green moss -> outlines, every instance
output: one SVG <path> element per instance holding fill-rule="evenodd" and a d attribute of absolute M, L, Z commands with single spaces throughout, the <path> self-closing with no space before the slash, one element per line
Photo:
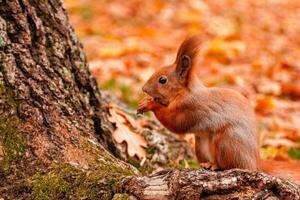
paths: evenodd
<path fill-rule="evenodd" d="M 117 193 L 119 194 L 115 194 L 112 200 L 129 200 L 129 198 L 128 194 L 123 194 Z"/>
<path fill-rule="evenodd" d="M 34 186 L 32 192 L 33 198 L 37 200 L 59 199 L 63 198 L 66 194 L 70 188 L 70 184 L 61 177 L 56 174 L 50 172 L 47 176 L 43 176 L 39 171 L 33 178 L 33 182 Z"/>
<path fill-rule="evenodd" d="M 95 200 L 102 199 L 100 200 L 112 199 L 121 178 L 126 175 L 135 175 L 134 170 L 128 168 L 122 167 L 118 164 L 115 163 L 120 161 L 118 161 L 99 146 L 86 138 L 82 138 L 79 142 L 81 149 L 85 151 L 86 159 L 90 166 L 88 170 L 81 169 L 69 164 L 59 164 L 53 165 L 47 169 L 47 171 L 43 173 L 39 171 L 31 178 L 32 188 L 32 194 L 33 199 L 37 200 L 60 199 L 82 199 Z"/>
<path fill-rule="evenodd" d="M 0 162 L 0 166 L 3 171 L 5 171 L 9 170 L 10 166 L 10 164 L 14 161 L 22 158 L 25 151 L 25 143 L 22 137 L 18 127 L 19 123 L 19 119 L 16 117 L 9 117 L 11 118 L 3 119 L 0 118 L 0 141 L 2 148 L 3 146 L 4 154 L 4 159 Z"/>
<path fill-rule="evenodd" d="M 115 178 L 113 178 L 109 180 L 108 183 L 108 184 L 113 191 L 115 191 L 117 186 L 118 186 L 119 182 L 119 179 Z"/>
<path fill-rule="evenodd" d="M 89 170 L 84 171 L 68 164 L 57 164 L 42 171 L 38 171 L 32 177 L 32 171 L 22 173 L 22 178 L 29 180 L 28 183 L 32 198 L 37 200 L 68 199 L 102 199 L 100 200 L 112 199 L 115 189 L 118 184 L 120 178 L 125 175 L 135 175 L 135 171 L 131 168 L 124 167 L 117 164 L 118 160 L 108 153 L 98 145 L 94 144 L 84 137 L 82 137 L 83 142 L 79 141 L 82 150 L 86 151 L 86 158 L 90 166 Z M 23 159 L 26 147 L 26 143 L 22 135 L 22 131 L 20 128 L 20 120 L 15 114 L 18 103 L 14 99 L 13 91 L 4 85 L 0 71 L 0 98 L 3 103 L 1 105 L 4 110 L 9 110 L 12 114 L 4 119 L 0 117 L 0 147 L 4 154 L 4 158 L 1 157 L 0 164 L 0 175 L 12 172 L 14 162 Z"/>
<path fill-rule="evenodd" d="M 150 146 L 146 148 L 145 147 L 145 151 L 146 153 L 151 155 L 155 153 L 156 149 L 156 147 L 154 146 Z"/>
<path fill-rule="evenodd" d="M 101 174 L 101 172 L 93 172 L 93 173 L 85 175 L 81 175 L 80 178 L 75 179 L 75 185 L 77 185 L 78 190 L 74 192 L 78 198 L 97 199 L 107 199 L 111 198 L 113 189 L 110 186 L 110 184 L 111 180 L 107 179 L 104 174 Z"/>
<path fill-rule="evenodd" d="M 138 169 L 140 168 L 140 160 L 139 160 L 135 158 L 128 157 L 126 162 L 132 165 Z"/>
<path fill-rule="evenodd" d="M 128 169 L 124 169 L 120 167 L 115 166 L 112 162 L 111 165 L 105 165 L 101 167 L 100 168 L 111 171 L 111 172 L 120 174 L 126 176 L 132 176 L 137 175 L 134 172 Z"/>
<path fill-rule="evenodd" d="M 102 200 L 111 199 L 118 184 L 121 174 L 119 174 L 103 170 L 85 171 L 78 169 L 68 164 L 65 164 L 61 166 L 54 166 L 48 173 L 44 173 L 38 172 L 33 176 L 32 180 L 33 186 L 32 193 L 33 199 L 37 200 L 60 199 L 88 199 L 93 200 L 100 199 Z"/>
<path fill-rule="evenodd" d="M 133 175 L 137 175 L 135 171 L 132 170 L 134 169 L 129 169 L 121 167 L 115 164 L 116 160 L 113 156 L 109 154 L 105 151 L 100 149 L 98 146 L 94 146 L 93 144 L 86 140 L 82 140 L 81 142 L 82 148 L 83 149 L 88 153 L 90 154 L 93 160 L 91 161 L 95 167 L 95 168 L 112 173 L 116 173 L 118 174 L 131 176 Z"/>
<path fill-rule="evenodd" d="M 5 86 L 3 80 L 0 80 L 0 96 L 2 100 L 4 100 L 3 104 L 10 106 L 11 108 L 16 109 L 17 103 L 14 98 L 13 91 L 11 88 Z"/>
<path fill-rule="evenodd" d="M 177 167 L 180 168 L 189 168 L 198 169 L 200 167 L 198 163 L 192 160 L 186 159 L 181 159 L 179 162 Z"/>

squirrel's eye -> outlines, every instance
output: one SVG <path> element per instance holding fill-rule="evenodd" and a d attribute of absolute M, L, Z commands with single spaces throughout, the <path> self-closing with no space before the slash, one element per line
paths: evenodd
<path fill-rule="evenodd" d="M 159 83 L 164 84 L 167 82 L 167 77 L 165 76 L 161 76 L 159 79 Z"/>

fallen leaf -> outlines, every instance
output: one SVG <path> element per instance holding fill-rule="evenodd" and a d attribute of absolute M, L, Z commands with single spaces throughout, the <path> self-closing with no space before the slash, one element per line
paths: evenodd
<path fill-rule="evenodd" d="M 133 128 L 141 128 L 140 124 L 132 117 L 124 112 L 120 110 L 116 110 L 116 113 L 124 118 L 128 124 L 129 123 Z"/>
<path fill-rule="evenodd" d="M 144 148 L 147 147 L 147 143 L 143 137 L 138 133 L 131 129 L 139 127 L 138 123 L 136 123 L 134 119 L 129 115 L 117 108 L 117 106 L 113 104 L 109 104 L 108 106 L 110 115 L 109 120 L 111 122 L 116 124 L 116 129 L 113 133 L 112 136 L 117 143 L 121 143 L 126 142 L 127 144 L 127 151 L 129 156 L 132 157 L 136 156 L 140 159 L 142 159 L 146 157 L 146 153 Z"/>
<path fill-rule="evenodd" d="M 278 147 L 270 146 L 266 146 L 268 147 L 261 148 L 261 154 L 262 159 L 267 159 L 280 160 L 287 161 L 285 160 L 290 160 L 289 157 L 289 155 L 287 153 L 288 148 L 283 146 Z"/>
<path fill-rule="evenodd" d="M 290 95 L 297 97 L 300 97 L 300 82 L 299 84 L 291 83 L 284 83 L 281 85 L 282 93 Z"/>
<path fill-rule="evenodd" d="M 275 103 L 273 97 L 269 96 L 265 96 L 256 100 L 256 110 L 262 113 L 267 112 L 275 108 Z"/>
<path fill-rule="evenodd" d="M 255 83 L 255 87 L 258 92 L 264 94 L 280 95 L 282 91 L 281 90 L 280 84 L 267 78 L 259 78 Z"/>
<path fill-rule="evenodd" d="M 283 146 L 291 148 L 292 147 L 296 147 L 297 145 L 296 143 L 289 140 L 288 139 L 280 138 L 273 139 L 269 138 L 270 139 L 266 139 L 264 142 L 264 145 L 275 147 L 278 147 Z"/>

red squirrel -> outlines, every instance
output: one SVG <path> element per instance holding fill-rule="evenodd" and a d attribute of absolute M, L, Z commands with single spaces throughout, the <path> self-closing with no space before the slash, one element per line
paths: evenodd
<path fill-rule="evenodd" d="M 276 175 L 280 175 L 287 178 L 292 178 L 296 181 L 300 180 L 300 165 L 294 165 L 288 162 L 262 161 L 259 156 L 258 134 L 256 128 L 256 122 L 254 110 L 245 97 L 236 91 L 231 89 L 213 87 L 209 88 L 204 86 L 199 79 L 195 71 L 195 66 L 199 65 L 199 48 L 201 44 L 201 38 L 194 36 L 185 40 L 181 45 L 178 51 L 174 64 L 162 68 L 155 72 L 141 89 L 150 96 L 142 100 L 139 105 L 138 113 L 142 113 L 148 111 L 153 111 L 157 119 L 170 131 L 178 134 L 189 133 L 194 133 L 196 140 L 195 146 L 197 158 L 199 162 L 210 162 L 214 164 L 219 168 L 224 169 L 238 168 L 252 170 L 261 170 Z M 288 169 L 293 169 L 292 173 L 287 174 Z"/>

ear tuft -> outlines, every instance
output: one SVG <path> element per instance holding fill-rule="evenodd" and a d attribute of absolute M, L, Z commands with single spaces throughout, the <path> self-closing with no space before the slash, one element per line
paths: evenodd
<path fill-rule="evenodd" d="M 190 57 L 186 55 L 183 55 L 181 59 L 181 67 L 184 68 L 189 68 L 190 64 L 191 60 L 190 62 Z"/>
<path fill-rule="evenodd" d="M 177 64 L 176 69 L 177 74 L 180 80 L 181 80 L 185 81 L 187 78 L 189 72 L 191 68 L 191 60 L 189 56 L 188 55 L 184 55 L 182 56 L 181 57 L 180 62 Z"/>

